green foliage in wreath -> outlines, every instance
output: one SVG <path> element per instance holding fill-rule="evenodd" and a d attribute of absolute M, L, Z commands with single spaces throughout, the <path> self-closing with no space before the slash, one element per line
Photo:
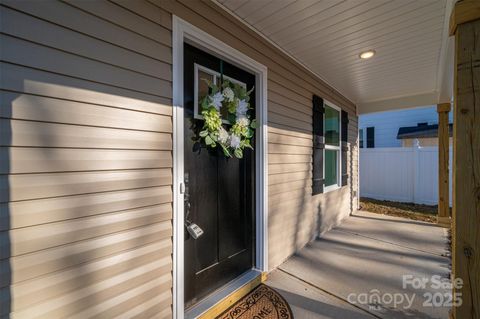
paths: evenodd
<path fill-rule="evenodd" d="M 202 115 L 204 119 L 204 124 L 198 135 L 198 140 L 208 148 L 215 149 L 218 145 L 222 149 L 225 156 L 230 157 L 242 158 L 245 148 L 253 149 L 251 142 L 257 125 L 255 120 L 250 120 L 249 110 L 251 109 L 249 101 L 249 96 L 253 89 L 247 91 L 246 88 L 238 84 L 225 80 L 220 87 L 209 81 L 206 81 L 209 88 L 209 94 L 203 97 L 201 100 Z M 228 130 L 222 122 L 222 111 L 227 114 L 227 119 L 230 124 Z"/>

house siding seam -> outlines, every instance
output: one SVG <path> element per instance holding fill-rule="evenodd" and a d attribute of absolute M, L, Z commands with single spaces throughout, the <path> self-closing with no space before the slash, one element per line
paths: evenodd
<path fill-rule="evenodd" d="M 353 104 L 239 22 L 212 3 L 181 1 L 104 1 L 28 2 L 4 0 L 0 3 L 1 27 L 0 134 L 0 317 L 11 315 L 16 318 L 92 317 L 167 318 L 172 316 L 172 91 L 172 15 L 173 13 L 268 67 L 269 239 L 269 267 L 273 269 L 312 239 L 315 234 L 324 232 L 337 224 L 356 208 L 358 152 L 356 108 Z M 312 137 L 311 98 L 315 93 L 349 111 L 349 184 L 341 189 L 311 197 Z"/>

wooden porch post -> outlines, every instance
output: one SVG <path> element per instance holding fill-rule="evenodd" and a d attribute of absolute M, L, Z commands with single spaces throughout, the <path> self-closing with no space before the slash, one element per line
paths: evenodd
<path fill-rule="evenodd" d="M 451 107 L 449 103 L 437 104 L 437 109 L 439 122 L 438 127 L 438 175 L 438 208 L 437 223 L 442 226 L 447 227 L 451 226 L 449 198 L 449 129 L 448 116 Z"/>
<path fill-rule="evenodd" d="M 480 313 L 480 0 L 463 0 L 456 4 L 450 20 L 450 34 L 455 36 L 456 47 L 455 51 L 454 130 L 453 189 L 453 273 L 452 278 L 461 278 L 464 286 L 460 288 L 454 288 L 454 292 L 461 293 L 462 305 L 452 308 L 452 317 L 456 319 L 480 319 Z"/>

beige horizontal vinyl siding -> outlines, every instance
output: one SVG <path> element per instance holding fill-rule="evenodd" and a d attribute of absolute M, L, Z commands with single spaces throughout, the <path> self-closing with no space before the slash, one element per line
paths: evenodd
<path fill-rule="evenodd" d="M 172 290 L 172 90 L 171 14 L 145 1 L 67 1 L 2 1 L 0 8 L 1 21 L 0 146 L 0 317 L 25 318 L 171 318 Z"/>
<path fill-rule="evenodd" d="M 313 238 L 315 234 L 337 224 L 352 211 L 353 189 L 352 182 L 356 181 L 356 161 L 349 160 L 349 185 L 333 192 L 311 197 L 312 146 L 312 95 L 316 94 L 348 111 L 350 120 L 349 131 L 350 156 L 356 154 L 354 144 L 356 140 L 356 109 L 355 105 L 300 65 L 288 57 L 253 31 L 211 2 L 181 0 L 175 1 L 149 0 L 154 4 L 189 22 L 264 65 L 268 68 L 268 162 L 269 244 L 269 269 L 274 268 Z M 316 224 L 321 217 L 320 225 Z"/>

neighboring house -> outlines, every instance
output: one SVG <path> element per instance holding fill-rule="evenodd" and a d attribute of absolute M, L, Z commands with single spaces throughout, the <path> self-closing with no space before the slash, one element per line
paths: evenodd
<path fill-rule="evenodd" d="M 408 109 L 393 111 L 374 113 L 359 116 L 359 140 L 360 148 L 395 147 L 399 147 L 403 146 L 402 139 L 397 138 L 400 128 L 417 126 L 419 123 L 431 125 L 438 124 L 438 114 L 436 110 L 436 106 L 425 107 Z M 453 119 L 453 113 L 450 111 L 450 123 Z"/>
<path fill-rule="evenodd" d="M 402 144 L 402 147 L 406 147 L 419 146 L 421 147 L 438 146 L 438 124 L 417 123 L 417 126 L 403 127 L 399 128 L 397 136 L 397 139 L 401 140 Z M 449 124 L 450 145 L 452 145 L 453 124 Z"/>

